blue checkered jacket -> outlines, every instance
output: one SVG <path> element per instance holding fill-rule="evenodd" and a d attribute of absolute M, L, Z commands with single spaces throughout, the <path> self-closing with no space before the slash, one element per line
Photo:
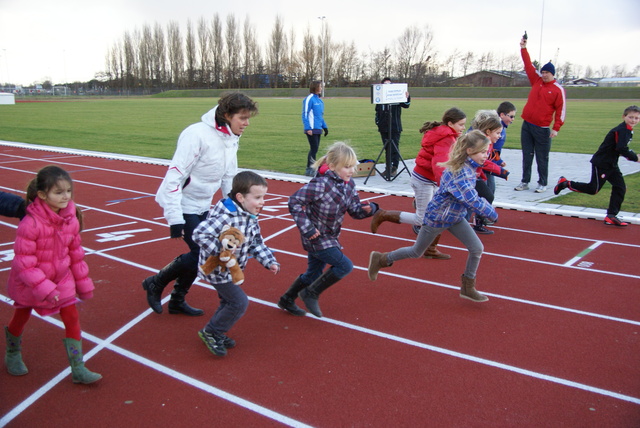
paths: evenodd
<path fill-rule="evenodd" d="M 345 213 L 356 219 L 361 219 L 371 216 L 378 208 L 376 203 L 365 204 L 360 201 L 353 179 L 346 182 L 329 169 L 325 174 L 319 174 L 292 195 L 289 199 L 289 210 L 300 231 L 303 248 L 309 252 L 315 252 L 334 247 L 342 248 L 338 240 Z M 371 205 L 372 210 L 369 214 L 362 208 L 367 205 Z M 320 236 L 315 239 L 308 239 L 316 233 L 316 229 L 320 232 Z"/>
<path fill-rule="evenodd" d="M 455 173 L 448 169 L 443 172 L 439 188 L 427 207 L 424 218 L 423 224 L 433 227 L 449 227 L 466 219 L 467 210 L 472 210 L 477 214 L 492 221 L 497 220 L 498 216 L 495 210 L 487 200 L 479 196 L 475 189 L 476 177 L 476 169 L 479 165 L 469 157 L 462 169 Z"/>
<path fill-rule="evenodd" d="M 200 246 L 199 265 L 202 265 L 211 254 L 219 254 L 221 250 L 221 244 L 218 238 L 224 225 L 228 225 L 242 231 L 245 237 L 245 241 L 236 255 L 239 265 L 243 271 L 250 254 L 267 269 L 273 264 L 278 264 L 272 252 L 264 243 L 260 233 L 260 229 L 257 218 L 241 208 L 229 197 L 218 202 L 210 211 L 208 218 L 197 226 L 192 235 L 193 240 Z M 222 272 L 219 266 L 210 275 L 206 276 L 199 271 L 198 276 L 214 285 L 232 282 L 228 269 Z"/>

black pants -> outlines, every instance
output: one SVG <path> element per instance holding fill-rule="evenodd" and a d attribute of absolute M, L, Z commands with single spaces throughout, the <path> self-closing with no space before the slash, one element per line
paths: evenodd
<path fill-rule="evenodd" d="M 587 183 L 571 181 L 569 188 L 574 191 L 594 195 L 598 193 L 607 181 L 612 184 L 612 188 L 607 215 L 612 216 L 616 216 L 619 212 L 625 196 L 626 190 L 626 185 L 622 173 L 617 165 L 611 169 L 602 169 L 592 164 L 592 172 L 591 181 Z"/>
<path fill-rule="evenodd" d="M 184 233 L 183 239 L 189 248 L 189 252 L 180 255 L 177 259 L 180 273 L 176 279 L 175 289 L 184 292 L 189 289 L 197 277 L 199 256 L 200 247 L 193 241 L 192 236 L 193 232 L 198 225 L 207 218 L 208 213 L 206 212 L 200 215 L 196 214 L 183 214 L 185 222 L 183 233 Z"/>
<path fill-rule="evenodd" d="M 389 137 L 389 132 L 382 132 L 380 133 L 382 141 L 386 146 L 385 155 L 390 162 L 392 169 L 397 169 L 399 165 L 400 159 L 399 147 L 400 137 L 400 132 L 391 132 L 391 141 L 387 144 Z"/>
<path fill-rule="evenodd" d="M 321 134 L 314 134 L 310 135 L 306 134 L 309 144 L 310 149 L 309 149 L 307 161 L 307 168 L 311 167 L 315 163 L 318 150 L 320 144 Z"/>

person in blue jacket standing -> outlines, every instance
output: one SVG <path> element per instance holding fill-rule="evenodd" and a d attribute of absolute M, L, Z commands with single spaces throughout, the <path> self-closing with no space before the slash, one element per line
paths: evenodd
<path fill-rule="evenodd" d="M 312 166 L 315 162 L 317 152 L 319 148 L 321 135 L 324 133 L 325 138 L 328 134 L 328 128 L 323 116 L 324 114 L 324 103 L 319 95 L 322 93 L 322 82 L 318 81 L 313 81 L 310 86 L 310 94 L 303 100 L 302 109 L 302 119 L 304 130 L 308 140 L 310 148 L 308 154 L 305 175 L 312 176 L 316 173 Z"/>

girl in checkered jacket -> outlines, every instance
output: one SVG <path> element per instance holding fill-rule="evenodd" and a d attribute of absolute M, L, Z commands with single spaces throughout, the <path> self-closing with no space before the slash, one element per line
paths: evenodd
<path fill-rule="evenodd" d="M 446 168 L 442 176 L 439 188 L 427 207 L 421 228 L 415 243 L 412 247 L 401 248 L 388 253 L 371 252 L 368 271 L 370 280 L 375 281 L 380 269 L 388 267 L 398 260 L 421 257 L 434 238 L 447 229 L 465 245 L 469 252 L 464 273 L 461 279 L 462 283 L 460 297 L 479 302 L 488 301 L 487 297 L 475 290 L 476 273 L 484 247 L 466 219 L 467 210 L 472 210 L 478 215 L 493 221 L 497 220 L 498 214 L 487 200 L 479 196 L 475 189 L 476 171 L 487 160 L 490 141 L 481 131 L 474 130 L 464 135 L 454 144 L 449 161 L 443 164 Z"/>
<path fill-rule="evenodd" d="M 362 219 L 373 215 L 378 208 L 376 203 L 361 203 L 352 177 L 358 161 L 354 150 L 344 142 L 337 142 L 329 147 L 327 154 L 313 164 L 317 172 L 314 178 L 291 196 L 289 200 L 289 210 L 300 231 L 303 247 L 308 253 L 308 264 L 307 271 L 299 276 L 279 300 L 278 307 L 294 315 L 303 316 L 307 313 L 295 304 L 296 297 L 300 296 L 310 313 L 318 317 L 323 317 L 318 302 L 319 295 L 351 272 L 353 264 L 341 250 L 341 246 L 338 240 L 345 213 L 356 219 Z M 324 271 L 327 264 L 331 267 Z"/>

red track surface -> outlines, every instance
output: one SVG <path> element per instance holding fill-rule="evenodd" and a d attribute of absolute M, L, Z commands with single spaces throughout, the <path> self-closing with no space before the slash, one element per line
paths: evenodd
<path fill-rule="evenodd" d="M 62 341 L 64 333 L 58 317 L 32 318 L 23 336 L 23 354 L 30 371 L 25 377 L 13 377 L 0 371 L 0 425 L 15 426 L 167 426 L 478 426 L 592 426 L 625 427 L 640 426 L 640 278 L 638 270 L 640 227 L 610 228 L 597 221 L 502 210 L 493 236 L 481 237 L 486 247 L 477 278 L 479 288 L 491 301 L 480 305 L 457 297 L 467 252 L 450 233 L 442 236 L 442 249 L 453 256 L 450 261 L 418 260 L 398 262 L 371 284 L 365 271 L 371 249 L 386 251 L 413 243 L 414 235 L 407 225 L 384 224 L 377 235 L 368 234 L 369 221 L 345 220 L 340 242 L 356 267 L 349 276 L 321 296 L 324 318 L 295 318 L 278 309 L 274 303 L 307 264 L 298 233 L 285 206 L 288 197 L 300 184 L 270 180 L 268 208 L 261 217 L 262 233 L 283 267 L 276 277 L 251 260 L 243 287 L 251 298 L 250 309 L 229 334 L 239 343 L 224 359 L 214 357 L 196 335 L 217 308 L 217 295 L 209 285 L 193 286 L 188 302 L 207 311 L 203 318 L 151 313 L 139 283 L 187 248 L 184 243 L 168 240 L 168 228 L 153 197 L 166 167 L 105 159 L 0 147 L 1 190 L 20 192 L 38 169 L 53 162 L 69 170 L 75 181 L 76 202 L 86 210 L 83 243 L 96 288 L 95 298 L 79 305 L 87 366 L 105 377 L 96 385 L 82 386 L 71 383 Z M 7 283 L 16 220 L 1 218 L 0 223 L 0 281 Z M 386 208 L 412 210 L 409 198 L 360 192 L 361 199 L 373 199 Z M 13 311 L 3 288 L 0 317 L 5 326 Z"/>

